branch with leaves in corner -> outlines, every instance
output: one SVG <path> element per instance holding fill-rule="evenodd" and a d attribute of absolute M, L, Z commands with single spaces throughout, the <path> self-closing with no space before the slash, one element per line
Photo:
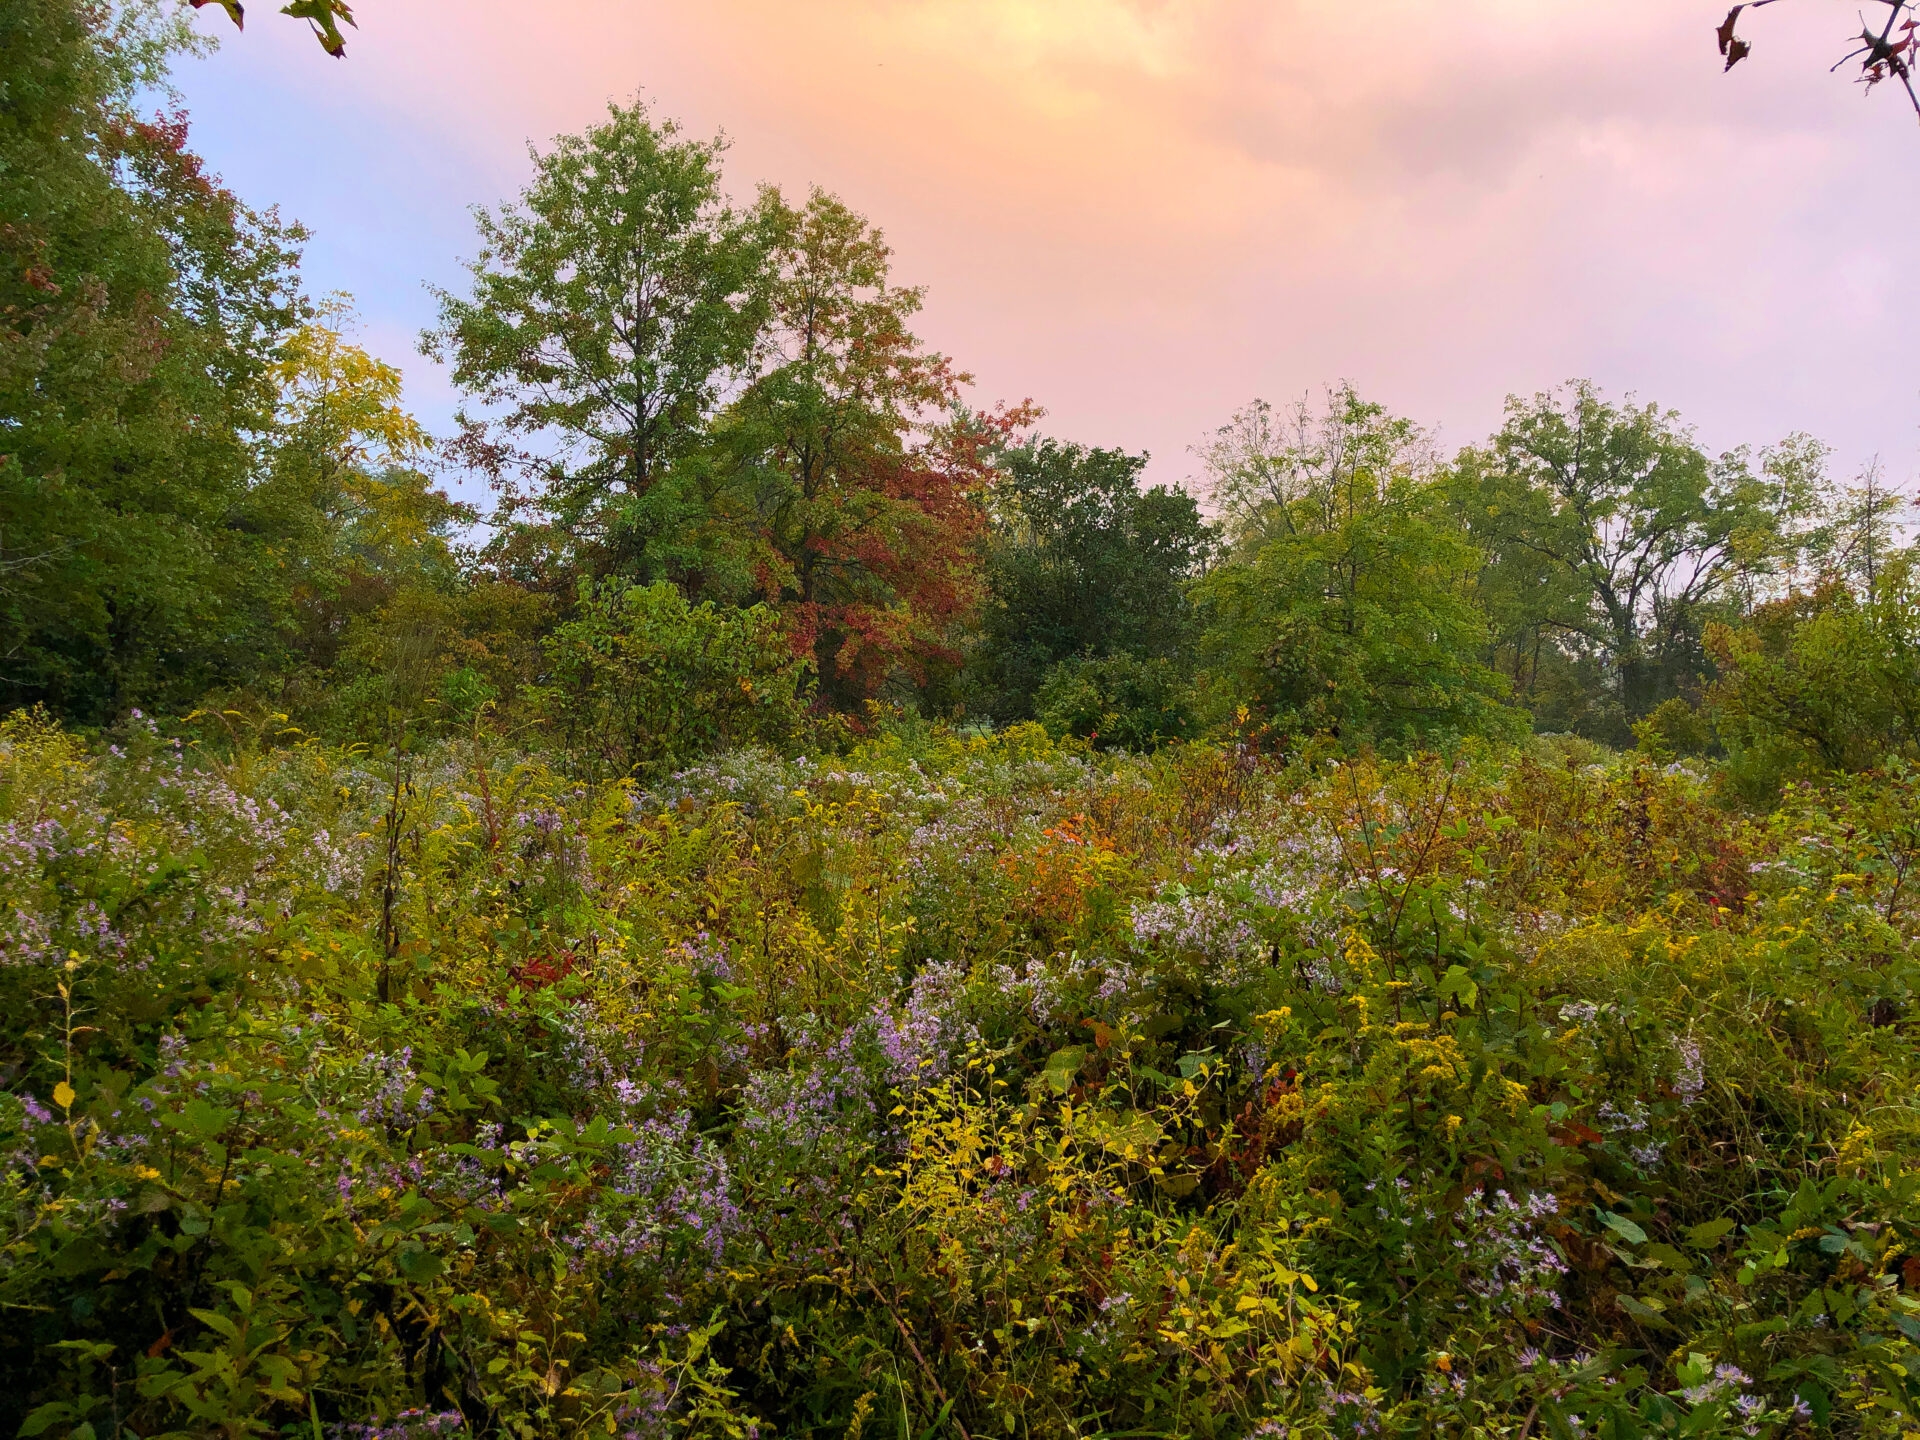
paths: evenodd
<path fill-rule="evenodd" d="M 350 6 L 343 0 L 292 0 L 282 7 L 281 13 L 308 20 L 323 49 L 336 58 L 344 58 L 345 41 L 339 25 L 356 26 Z M 245 10 L 241 0 L 189 0 L 196 10 L 212 2 L 224 9 L 238 29 L 244 29 Z"/>
<path fill-rule="evenodd" d="M 1916 62 L 1920 60 L 1920 15 L 1914 0 L 1876 0 L 1886 11 L 1885 21 L 1877 28 L 1863 18 L 1860 32 L 1853 38 L 1855 46 L 1830 68 L 1836 71 L 1850 63 L 1859 62 L 1859 81 L 1869 89 L 1889 79 L 1899 81 L 1920 116 L 1920 93 L 1916 93 L 1913 78 Z M 1731 8 L 1715 32 L 1726 71 L 1752 54 L 1752 44 L 1738 35 L 1737 28 L 1742 12 L 1776 4 L 1779 0 L 1748 0 Z"/>

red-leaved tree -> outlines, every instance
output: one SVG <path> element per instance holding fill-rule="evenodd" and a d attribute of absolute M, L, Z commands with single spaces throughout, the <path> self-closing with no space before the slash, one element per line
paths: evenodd
<path fill-rule="evenodd" d="M 745 548 L 757 595 L 786 615 L 795 645 L 814 656 L 827 698 L 845 703 L 872 696 L 891 678 L 922 681 L 930 664 L 957 662 L 959 633 L 980 599 L 979 538 L 985 522 L 981 500 L 993 476 L 991 454 L 1037 413 L 1028 404 L 983 415 L 963 410 L 958 389 L 970 379 L 921 345 L 909 328 L 923 292 L 890 283 L 890 252 L 880 232 L 836 198 L 816 190 L 802 208 L 784 208 L 773 295 L 775 360 L 734 406 L 722 427 L 732 480 L 719 519 Z"/>

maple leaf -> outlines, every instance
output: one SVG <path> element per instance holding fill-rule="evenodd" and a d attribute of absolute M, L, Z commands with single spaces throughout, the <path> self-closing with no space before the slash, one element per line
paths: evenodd
<path fill-rule="evenodd" d="M 1735 28 L 1740 11 L 1746 7 L 1740 3 L 1732 8 L 1716 31 L 1719 51 L 1724 57 L 1734 40 Z"/>
<path fill-rule="evenodd" d="M 198 9 L 209 3 L 217 3 L 224 9 L 238 29 L 244 29 L 244 9 L 239 0 L 189 0 L 194 8 Z"/>
<path fill-rule="evenodd" d="M 1735 29 L 1741 11 L 1746 7 L 1744 3 L 1732 7 L 1716 31 L 1719 53 L 1726 58 L 1725 69 L 1729 70 L 1752 52 L 1750 44 L 1738 38 Z"/>
<path fill-rule="evenodd" d="M 340 20 L 349 25 L 356 25 L 351 9 L 343 0 L 294 0 L 282 8 L 282 13 L 295 18 L 304 18 L 308 20 L 323 48 L 335 58 L 343 58 L 345 50 L 345 41 L 339 29 Z"/>

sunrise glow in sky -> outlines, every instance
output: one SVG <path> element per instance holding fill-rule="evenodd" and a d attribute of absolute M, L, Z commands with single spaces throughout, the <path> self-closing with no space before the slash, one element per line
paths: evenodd
<path fill-rule="evenodd" d="M 1879 453 L 1895 482 L 1920 477 L 1920 365 L 1908 326 L 1920 127 L 1902 99 L 1826 74 L 1857 21 L 1843 0 L 1800 0 L 1749 17 L 1754 59 L 1723 78 L 1714 51 L 1710 0 L 818 0 L 360 0 L 347 60 L 329 61 L 299 25 L 258 4 L 238 37 L 210 5 L 197 22 L 224 44 L 177 75 L 203 154 L 244 197 L 313 224 L 309 284 L 355 294 L 369 345 L 407 368 L 411 400 L 429 425 L 445 423 L 454 398 L 412 342 L 434 311 L 427 284 L 456 284 L 473 239 L 467 208 L 509 197 L 528 175 L 526 145 L 592 122 L 610 99 L 638 95 L 698 133 L 727 132 L 731 187 L 825 185 L 882 225 L 897 250 L 897 278 L 929 287 L 922 334 L 976 376 L 980 401 L 1036 399 L 1060 437 L 1154 452 L 1154 479 L 1191 475 L 1190 448 L 1253 396 L 1285 401 L 1340 377 L 1461 444 L 1495 427 L 1504 397 L 1579 376 L 1677 408 L 1716 449 L 1807 429 L 1836 445 L 1847 468 Z"/>

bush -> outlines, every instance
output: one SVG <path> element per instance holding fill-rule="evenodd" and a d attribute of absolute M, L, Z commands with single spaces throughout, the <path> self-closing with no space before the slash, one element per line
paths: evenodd
<path fill-rule="evenodd" d="M 1197 729 L 1189 697 L 1174 667 L 1166 660 L 1119 655 L 1102 659 L 1073 659 L 1058 663 L 1048 671 L 1036 698 L 1037 717 L 1051 735 L 1084 739 L 1103 749 L 1148 752 L 1172 741 L 1191 739 Z"/>
<path fill-rule="evenodd" d="M 1707 642 L 1722 675 L 1710 696 L 1718 730 L 1729 753 L 1732 783 L 1752 800 L 1768 804 L 1787 780 L 1871 769 L 1894 757 L 1920 756 L 1920 602 L 1909 558 L 1903 556 L 1882 576 L 1873 596 L 1861 598 L 1837 582 L 1761 607 L 1742 628 L 1711 627 Z"/>
<path fill-rule="evenodd" d="M 765 606 L 723 611 L 708 603 L 690 605 L 680 591 L 666 583 L 641 588 L 610 581 L 582 587 L 575 617 L 556 628 L 545 644 L 548 674 L 530 698 L 565 750 L 599 776 L 658 775 L 726 746 L 756 743 L 780 746 L 803 730 L 810 691 L 811 663 L 793 652 L 777 615 Z"/>

